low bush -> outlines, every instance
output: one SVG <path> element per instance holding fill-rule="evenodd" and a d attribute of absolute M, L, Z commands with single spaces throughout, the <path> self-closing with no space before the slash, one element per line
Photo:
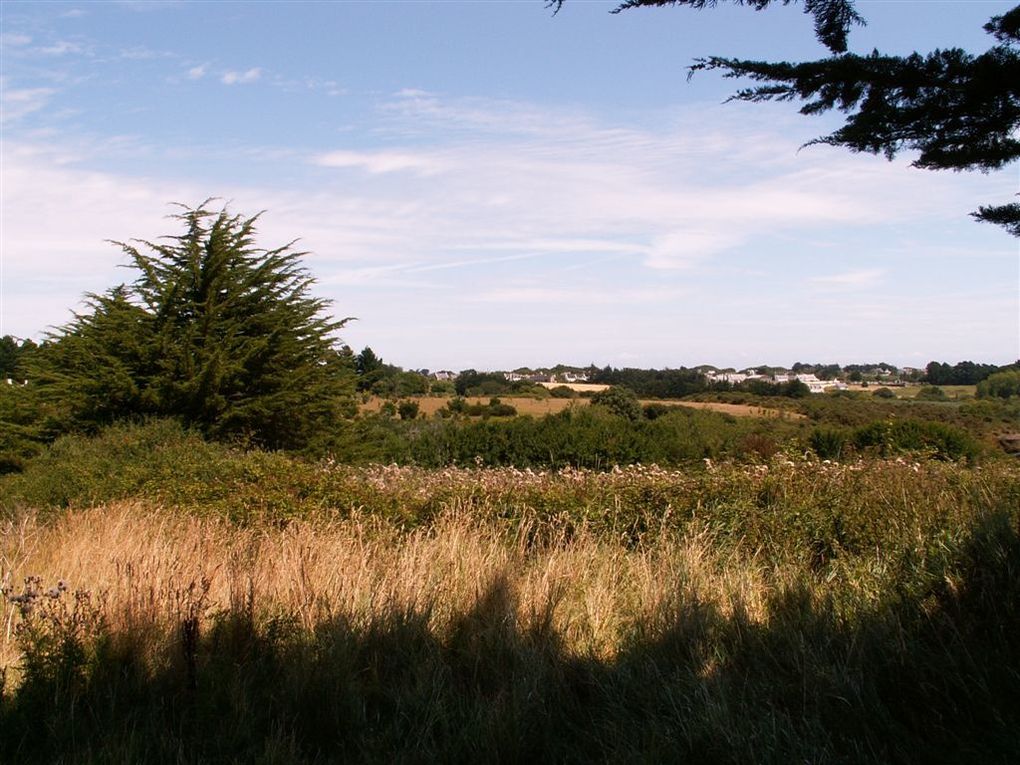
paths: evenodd
<path fill-rule="evenodd" d="M 899 421 L 878 422 L 856 429 L 853 434 L 853 443 L 860 450 L 874 450 L 884 458 L 901 452 L 922 453 L 941 459 L 954 460 L 965 458 L 973 460 L 979 455 L 981 448 L 974 438 L 961 429 L 939 423 L 914 420 L 897 420 Z"/>

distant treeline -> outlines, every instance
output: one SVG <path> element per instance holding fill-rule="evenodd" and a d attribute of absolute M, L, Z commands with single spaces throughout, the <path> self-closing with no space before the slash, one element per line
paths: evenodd
<path fill-rule="evenodd" d="M 990 376 L 999 372 L 1014 371 L 1020 368 L 1020 361 L 1010 365 L 1000 367 L 992 364 L 980 364 L 969 361 L 963 361 L 951 366 L 946 363 L 932 361 L 927 366 L 923 381 L 933 385 L 975 385 L 983 381 Z"/>
<path fill-rule="evenodd" d="M 711 392 L 741 391 L 760 396 L 779 396 L 797 398 L 809 395 L 810 391 L 807 385 L 797 381 L 774 383 L 760 379 L 753 379 L 734 384 L 723 381 L 711 381 L 701 370 L 685 368 L 656 370 L 631 368 L 617 369 L 606 367 L 590 374 L 590 382 L 628 388 L 642 398 L 677 399 L 696 394 Z"/>

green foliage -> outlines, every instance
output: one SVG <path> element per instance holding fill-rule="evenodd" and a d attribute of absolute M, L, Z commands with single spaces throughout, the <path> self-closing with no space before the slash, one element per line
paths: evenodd
<path fill-rule="evenodd" d="M 745 390 L 757 396 L 778 396 L 790 398 L 804 398 L 811 395 L 810 388 L 803 382 L 796 380 L 791 380 L 779 383 L 774 383 L 757 379 L 748 379 L 733 387 L 738 390 Z"/>
<path fill-rule="evenodd" d="M 913 420 L 899 420 L 887 422 L 876 422 L 855 430 L 853 434 L 853 443 L 859 449 L 873 449 L 883 456 L 891 456 L 901 452 L 928 454 L 939 459 L 956 460 L 963 458 L 974 460 L 982 451 L 978 444 L 966 431 L 938 423 Z"/>
<path fill-rule="evenodd" d="M 653 420 L 670 413 L 677 407 L 662 403 L 653 402 L 645 405 L 642 408 L 643 415 L 646 419 Z"/>
<path fill-rule="evenodd" d="M 918 392 L 915 398 L 920 401 L 933 401 L 940 402 L 949 400 L 946 394 L 940 387 L 933 385 L 929 385 L 921 388 Z"/>
<path fill-rule="evenodd" d="M 1020 396 L 1020 370 L 1015 369 L 993 373 L 977 385 L 977 398 L 1000 398 L 1005 399 Z"/>
<path fill-rule="evenodd" d="M 27 377 L 27 371 L 26 362 L 38 347 L 31 339 L 21 340 L 9 335 L 0 338 L 0 384 L 10 378 L 13 382 L 24 382 Z"/>
<path fill-rule="evenodd" d="M 398 414 L 402 420 L 415 420 L 419 415 L 419 404 L 415 401 L 406 400 L 400 402 L 397 407 Z"/>
<path fill-rule="evenodd" d="M 590 382 L 628 388 L 641 397 L 665 399 L 678 398 L 705 391 L 708 387 L 706 377 L 698 370 L 682 368 L 678 369 L 641 369 L 631 368 L 617 369 L 608 367 L 594 370 L 590 375 Z"/>
<path fill-rule="evenodd" d="M 8 385 L 0 380 L 0 474 L 21 471 L 28 461 L 42 450 L 45 437 L 38 423 L 40 414 L 35 388 L 28 385 Z"/>
<path fill-rule="evenodd" d="M 679 408 L 653 420 L 622 417 L 600 406 L 570 410 L 536 419 L 529 417 L 479 421 L 434 420 L 402 435 L 402 450 L 387 454 L 387 459 L 430 467 L 453 464 L 470 465 L 478 457 L 487 465 L 499 466 L 608 469 L 613 466 L 637 463 L 671 465 L 725 455 L 742 456 L 742 438 L 763 426 L 751 420 L 740 420 L 715 413 Z"/>
<path fill-rule="evenodd" d="M 564 385 L 560 385 L 550 389 L 551 398 L 571 399 L 575 399 L 578 395 L 576 390 Z"/>
<path fill-rule="evenodd" d="M 1008 368 L 1000 368 L 992 364 L 979 364 L 969 361 L 963 361 L 951 366 L 949 364 L 932 361 L 926 367 L 923 381 L 933 385 L 974 385 L 985 379 L 990 375 Z"/>
<path fill-rule="evenodd" d="M 456 390 L 453 382 L 448 380 L 432 380 L 429 386 L 429 394 L 436 396 L 454 395 Z"/>
<path fill-rule="evenodd" d="M 896 399 L 896 394 L 892 390 L 886 387 L 881 387 L 872 392 L 872 396 L 876 398 L 889 399 Z"/>
<path fill-rule="evenodd" d="M 833 428 L 818 428 L 812 431 L 809 441 L 810 446 L 819 458 L 831 460 L 838 460 L 844 457 L 850 440 L 850 434 L 843 429 Z"/>
<path fill-rule="evenodd" d="M 308 295 L 313 281 L 290 246 L 265 251 L 254 244 L 256 219 L 209 211 L 204 204 L 174 216 L 185 231 L 162 242 L 119 243 L 140 275 L 135 282 L 90 297 L 89 310 L 58 332 L 40 352 L 32 375 L 56 413 L 51 424 L 55 429 L 92 428 L 122 418 L 172 416 L 214 438 L 238 439 L 274 448 L 297 448 L 308 444 L 350 410 L 351 375 L 347 358 L 336 350 L 333 333 L 346 323 L 325 317 L 327 302 Z"/>
<path fill-rule="evenodd" d="M 517 412 L 516 408 L 509 404 L 504 403 L 497 397 L 491 397 L 488 403 L 470 403 L 465 399 L 458 396 L 450 400 L 445 407 L 437 412 L 441 418 L 452 417 L 480 417 L 484 418 L 495 417 L 511 417 L 516 416 Z"/>
<path fill-rule="evenodd" d="M 635 392 L 623 386 L 614 385 L 596 393 L 591 397 L 591 405 L 602 407 L 615 415 L 634 421 L 639 420 L 643 414 L 642 409 Z"/>
<path fill-rule="evenodd" d="M 461 371 L 454 382 L 456 392 L 458 396 L 475 395 L 482 395 L 492 393 L 504 393 L 509 390 L 508 383 L 503 375 L 499 373 L 478 372 L 472 369 Z M 483 390 L 483 384 L 489 384 L 488 388 Z"/>

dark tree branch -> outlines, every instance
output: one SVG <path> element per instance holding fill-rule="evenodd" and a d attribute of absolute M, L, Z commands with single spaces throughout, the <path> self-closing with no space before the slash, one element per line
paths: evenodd
<path fill-rule="evenodd" d="M 814 16 L 814 26 L 816 37 L 834 53 L 841 53 L 847 51 L 847 40 L 851 26 L 855 24 L 862 25 L 866 22 L 855 9 L 855 0 L 804 0 L 804 13 Z M 617 13 L 639 7 L 685 6 L 698 10 L 715 7 L 720 0 L 623 0 L 611 13 Z M 773 4 L 791 5 L 799 0 L 729 0 L 738 5 L 747 6 L 759 11 Z M 566 0 L 547 0 L 546 7 L 552 7 L 555 13 L 561 9 Z"/>

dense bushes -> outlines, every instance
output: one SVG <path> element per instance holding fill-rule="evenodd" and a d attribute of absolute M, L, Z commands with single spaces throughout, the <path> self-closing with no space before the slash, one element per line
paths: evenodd
<path fill-rule="evenodd" d="M 858 449 L 875 449 L 883 458 L 901 452 L 925 453 L 943 459 L 975 458 L 979 452 L 979 447 L 972 437 L 962 430 L 938 423 L 909 420 L 886 422 L 876 422 L 854 431 L 853 442 Z"/>
<path fill-rule="evenodd" d="M 906 453 L 946 460 L 976 459 L 982 451 L 979 443 L 964 430 L 939 423 L 911 420 L 892 420 L 871 423 L 857 428 L 816 428 L 808 440 L 817 455 L 825 459 L 841 459 L 851 454 L 862 455 L 870 454 L 886 458 Z"/>
<path fill-rule="evenodd" d="M 1003 399 L 1020 396 L 1020 370 L 1014 369 L 999 372 L 991 375 L 977 385 L 977 397 L 982 398 L 990 398 L 994 397 Z"/>

